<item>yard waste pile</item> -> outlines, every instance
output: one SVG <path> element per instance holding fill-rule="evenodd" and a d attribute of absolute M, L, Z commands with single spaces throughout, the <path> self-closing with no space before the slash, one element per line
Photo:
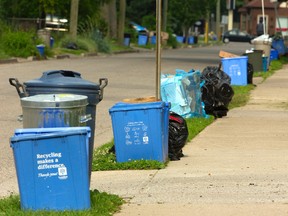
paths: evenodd
<path fill-rule="evenodd" d="M 201 77 L 201 81 L 204 81 L 204 85 L 201 87 L 202 95 L 202 100 L 205 105 L 205 113 L 212 115 L 216 118 L 226 116 L 228 111 L 228 106 L 232 99 L 234 92 L 230 84 L 232 79 L 224 72 L 220 69 L 221 65 L 219 67 L 211 66 L 206 67 L 203 71 Z"/>

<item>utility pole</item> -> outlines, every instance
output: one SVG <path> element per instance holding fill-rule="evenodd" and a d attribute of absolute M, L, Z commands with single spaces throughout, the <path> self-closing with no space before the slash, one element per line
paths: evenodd
<path fill-rule="evenodd" d="M 77 35 L 78 16 L 79 0 L 71 0 L 70 18 L 70 36 L 74 39 L 76 39 Z"/>
<path fill-rule="evenodd" d="M 156 0 L 156 46 L 157 44 L 156 49 L 156 91 L 155 96 L 156 100 L 162 99 L 161 98 L 161 89 L 160 91 L 161 83 L 161 24 L 162 0 Z"/>

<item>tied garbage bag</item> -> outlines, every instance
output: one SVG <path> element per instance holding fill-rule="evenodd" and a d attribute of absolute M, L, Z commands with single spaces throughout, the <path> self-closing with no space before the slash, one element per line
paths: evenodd
<path fill-rule="evenodd" d="M 217 118 L 218 117 L 222 117 L 227 115 L 228 110 L 228 106 L 232 99 L 234 92 L 231 86 L 231 77 L 221 70 L 220 71 L 221 64 L 219 67 L 211 66 L 206 67 L 203 71 L 201 76 L 201 80 L 205 82 L 201 89 L 202 93 L 202 100 L 205 105 L 205 113 L 212 115 Z"/>
<path fill-rule="evenodd" d="M 169 158 L 171 161 L 180 160 L 180 158 L 184 156 L 182 149 L 186 143 L 189 134 L 186 121 L 184 118 L 177 114 L 173 112 L 170 112 L 169 117 L 169 128 L 168 147 L 168 154 Z"/>
<path fill-rule="evenodd" d="M 161 99 L 166 102 L 170 102 L 171 106 L 170 110 L 185 118 L 195 117 L 207 117 L 207 116 L 204 110 L 204 105 L 201 99 L 201 85 L 203 85 L 200 80 L 201 72 L 192 70 L 188 72 L 183 70 L 177 69 L 175 75 L 168 74 L 162 75 L 161 80 Z"/>

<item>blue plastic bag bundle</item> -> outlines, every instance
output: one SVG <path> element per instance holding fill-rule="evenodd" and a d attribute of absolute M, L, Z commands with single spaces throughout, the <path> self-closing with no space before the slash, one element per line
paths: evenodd
<path fill-rule="evenodd" d="M 200 71 L 191 70 L 187 72 L 183 70 L 177 69 L 175 75 L 168 74 L 162 75 L 161 80 L 161 97 L 162 101 L 169 102 L 171 103 L 171 107 L 170 111 L 174 112 L 181 116 L 185 118 L 196 117 L 207 117 L 204 108 L 204 104 L 202 101 L 201 91 L 201 87 L 203 84 L 200 79 L 201 73 Z"/>

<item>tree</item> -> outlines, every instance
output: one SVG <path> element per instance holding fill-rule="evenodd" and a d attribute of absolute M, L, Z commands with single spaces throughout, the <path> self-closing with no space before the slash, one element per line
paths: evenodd
<path fill-rule="evenodd" d="M 179 34 L 182 32 L 184 36 L 188 36 L 189 29 L 193 26 L 195 22 L 202 18 L 206 15 L 208 0 L 180 0 L 182 1 L 176 0 L 170 0 L 169 3 L 169 7 L 170 19 L 173 23 L 172 29 L 174 29 L 175 33 Z"/>
<path fill-rule="evenodd" d="M 76 39 L 77 35 L 78 16 L 79 0 L 71 0 L 71 4 L 70 17 L 70 36 L 74 39 Z"/>
<path fill-rule="evenodd" d="M 106 22 L 108 26 L 107 37 L 112 38 L 117 38 L 117 13 L 116 0 L 111 0 L 103 4 L 102 9 L 101 7 L 101 12 L 102 16 Z"/>
<path fill-rule="evenodd" d="M 125 23 L 126 9 L 126 0 L 120 0 L 119 18 L 118 37 L 118 42 L 121 46 L 123 44 L 124 36 Z"/>

